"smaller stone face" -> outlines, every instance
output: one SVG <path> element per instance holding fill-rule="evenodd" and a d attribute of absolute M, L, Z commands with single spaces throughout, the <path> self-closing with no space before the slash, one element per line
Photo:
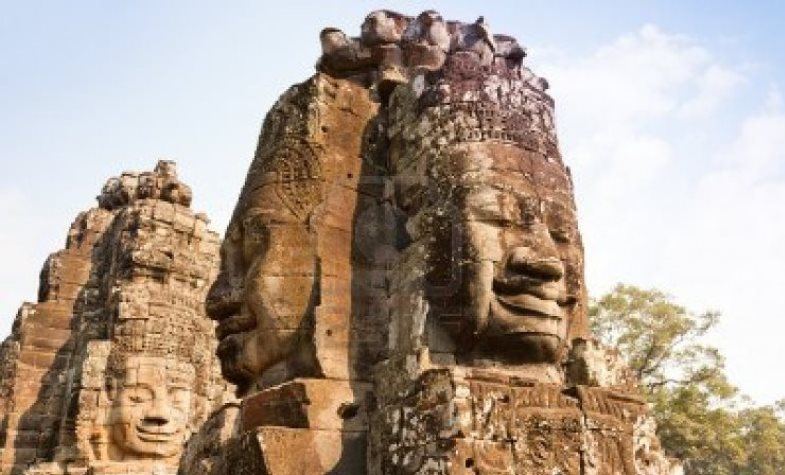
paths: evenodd
<path fill-rule="evenodd" d="M 100 205 L 79 215 L 69 231 L 65 249 L 53 254 L 42 269 L 38 303 L 23 306 L 12 334 L 0 349 L 5 366 L 0 374 L 0 389 L 10 388 L 0 406 L 2 448 L 0 473 L 17 475 L 102 474 L 173 474 L 187 438 L 233 390 L 220 378 L 213 339 L 214 324 L 204 315 L 204 297 L 217 271 L 218 238 L 207 226 L 207 218 L 190 210 L 191 189 L 177 178 L 174 162 L 160 161 L 152 172 L 126 172 L 107 181 L 98 199 Z"/>
<path fill-rule="evenodd" d="M 195 373 L 192 365 L 161 357 L 134 356 L 128 358 L 121 373 L 122 377 L 109 381 L 109 387 L 111 404 L 108 424 L 114 449 L 122 453 L 142 458 L 168 458 L 179 455 L 188 434 L 188 424 L 192 409 L 192 390 L 195 380 Z"/>

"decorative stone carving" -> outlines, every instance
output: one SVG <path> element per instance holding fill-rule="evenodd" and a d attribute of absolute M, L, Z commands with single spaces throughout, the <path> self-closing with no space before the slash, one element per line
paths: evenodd
<path fill-rule="evenodd" d="M 221 406 L 231 390 L 220 378 L 212 340 L 213 324 L 204 317 L 203 299 L 217 271 L 218 237 L 207 229 L 207 219 L 190 211 L 191 189 L 177 179 L 174 162 L 160 161 L 153 172 L 127 173 L 107 181 L 98 200 L 100 206 L 80 215 L 72 226 L 65 249 L 51 256 L 43 269 L 39 303 L 23 306 L 12 335 L 4 344 L 3 357 L 7 364 L 0 387 L 13 389 L 4 400 L 4 443 L 2 473 L 57 474 L 150 474 L 174 473 L 187 437 L 201 425 L 212 409 Z"/>

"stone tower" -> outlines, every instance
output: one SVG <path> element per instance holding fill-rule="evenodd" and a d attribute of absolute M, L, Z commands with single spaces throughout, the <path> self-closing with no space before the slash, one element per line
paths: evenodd
<path fill-rule="evenodd" d="M 2 392 L 2 474 L 113 473 L 174 473 L 185 440 L 223 399 L 228 386 L 221 380 L 214 355 L 213 326 L 204 316 L 203 299 L 215 275 L 218 261 L 218 237 L 207 228 L 207 218 L 190 210 L 191 188 L 178 180 L 174 162 L 160 161 L 153 172 L 129 173 L 109 179 L 98 197 L 99 206 L 79 215 L 69 231 L 65 249 L 51 255 L 42 269 L 38 303 L 23 305 L 2 348 L 3 371 L 0 377 Z"/>
<path fill-rule="evenodd" d="M 406 474 L 677 475 L 681 469 L 662 453 L 646 403 L 618 355 L 594 343 L 588 329 L 584 258 L 571 174 L 560 152 L 548 83 L 525 66 L 526 49 L 511 36 L 494 34 L 483 17 L 469 23 L 447 21 L 431 9 L 413 17 L 382 9 L 366 16 L 357 38 L 327 27 L 319 35 L 322 51 L 313 76 L 286 91 L 268 113 L 218 257 L 219 242 L 203 215 L 191 212 L 191 190 L 177 178 L 173 162 L 160 161 L 153 172 L 126 173 L 107 182 L 94 209 L 80 215 L 71 228 L 65 249 L 51 256 L 42 270 L 39 302 L 21 307 L 11 336 L 0 347 L 1 474 L 359 475 Z"/>
<path fill-rule="evenodd" d="M 237 385 L 242 404 L 219 411 L 190 442 L 180 466 L 180 474 L 568 474 L 671 474 L 679 471 L 660 451 L 644 401 L 617 357 L 594 344 L 588 331 L 583 248 L 577 222 L 572 179 L 559 150 L 548 83 L 524 65 L 526 50 L 512 36 L 494 35 L 482 17 L 472 23 L 446 21 L 434 10 L 412 17 L 385 10 L 369 13 L 357 38 L 330 27 L 321 32 L 322 55 L 311 78 L 287 91 L 269 112 L 222 247 L 221 271 L 207 298 L 207 314 L 216 321 L 223 376 Z"/>

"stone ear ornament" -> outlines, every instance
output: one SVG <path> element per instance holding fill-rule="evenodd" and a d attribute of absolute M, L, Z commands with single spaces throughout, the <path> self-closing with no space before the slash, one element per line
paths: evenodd
<path fill-rule="evenodd" d="M 286 140 L 270 160 L 269 170 L 276 172 L 276 191 L 283 202 L 298 218 L 305 219 L 323 199 L 324 179 L 321 165 L 310 144 L 302 141 L 292 140 Z"/>

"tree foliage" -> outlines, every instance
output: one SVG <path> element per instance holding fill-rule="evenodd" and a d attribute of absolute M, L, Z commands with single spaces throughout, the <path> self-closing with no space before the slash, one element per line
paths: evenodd
<path fill-rule="evenodd" d="M 664 447 L 669 454 L 684 461 L 686 475 L 785 475 L 785 402 L 772 406 L 753 407 L 729 382 L 724 371 L 724 359 L 718 349 L 706 343 L 706 334 L 718 323 L 720 314 L 712 311 L 696 314 L 673 302 L 670 296 L 658 290 L 619 284 L 611 292 L 592 302 L 589 310 L 595 336 L 606 345 L 617 348 L 640 380 L 658 423 L 658 434 Z"/>

